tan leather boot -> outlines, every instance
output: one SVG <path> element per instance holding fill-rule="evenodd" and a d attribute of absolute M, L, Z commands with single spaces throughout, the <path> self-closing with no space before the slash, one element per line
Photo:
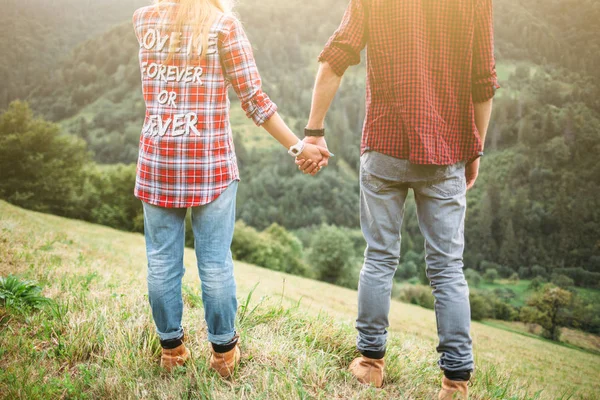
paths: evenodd
<path fill-rule="evenodd" d="M 372 385 L 378 388 L 381 388 L 383 384 L 384 374 L 384 368 L 385 364 L 384 359 L 373 359 L 363 356 L 362 356 L 355 359 L 350 365 L 349 370 L 357 379 L 361 383 L 368 385 Z"/>
<path fill-rule="evenodd" d="M 183 343 L 181 345 L 173 349 L 162 349 L 162 352 L 160 365 L 169 372 L 177 366 L 183 366 L 190 357 L 190 352 Z"/>
<path fill-rule="evenodd" d="M 438 399 L 441 400 L 468 400 L 468 381 L 453 381 L 449 379 L 444 376 L 442 382 L 442 389 L 439 394 Z"/>
<path fill-rule="evenodd" d="M 234 371 L 236 367 L 239 363 L 241 358 L 241 351 L 239 346 L 240 344 L 239 337 L 235 347 L 231 350 L 225 353 L 218 353 L 211 349 L 212 353 L 210 360 L 210 368 L 214 369 L 222 378 L 226 379 L 232 376 Z"/>

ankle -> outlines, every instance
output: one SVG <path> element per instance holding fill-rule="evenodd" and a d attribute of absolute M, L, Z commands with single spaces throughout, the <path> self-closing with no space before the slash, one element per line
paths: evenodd
<path fill-rule="evenodd" d="M 471 376 L 471 371 L 444 371 L 444 374 L 446 378 L 452 381 L 461 382 L 466 382 L 470 380 Z"/>
<path fill-rule="evenodd" d="M 236 334 L 232 340 L 228 343 L 223 345 L 219 345 L 212 343 L 211 344 L 214 352 L 217 353 L 221 354 L 223 353 L 227 353 L 234 349 L 237 345 L 239 340 L 239 335 Z"/>
<path fill-rule="evenodd" d="M 164 340 L 160 340 L 161 347 L 166 350 L 171 350 L 176 348 L 182 345 L 184 340 L 184 336 L 182 333 L 181 337 L 173 339 Z"/>
<path fill-rule="evenodd" d="M 386 353 L 385 349 L 382 351 L 360 351 L 363 357 L 370 359 L 376 360 L 380 360 L 384 358 Z"/>

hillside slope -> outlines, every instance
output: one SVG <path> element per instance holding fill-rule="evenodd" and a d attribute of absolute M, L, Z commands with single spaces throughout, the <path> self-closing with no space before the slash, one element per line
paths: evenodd
<path fill-rule="evenodd" d="M 158 344 L 154 334 L 146 298 L 144 238 L 138 234 L 130 234 L 91 224 L 23 210 L 0 201 L 0 276 L 14 274 L 39 281 L 45 286 L 44 294 L 56 300 L 58 307 L 24 318 L 0 309 L 0 392 L 7 398 L 107 397 L 116 398 L 217 398 L 268 399 L 319 398 L 418 399 L 433 398 L 441 375 L 436 365 L 434 313 L 419 307 L 393 302 L 387 385 L 383 390 L 365 388 L 355 384 L 344 368 L 354 355 L 354 332 L 352 328 L 357 296 L 353 291 L 236 262 L 236 272 L 241 307 L 239 324 L 243 339 L 244 362 L 232 383 L 224 383 L 207 370 L 207 348 L 193 252 L 186 248 L 185 261 L 188 271 L 185 280 L 186 311 L 184 320 L 194 358 L 192 365 L 170 377 L 162 375 L 157 367 Z M 572 398 L 591 399 L 600 397 L 600 357 L 475 323 L 473 329 L 478 369 L 474 379 L 473 399 Z M 244 300 L 256 287 L 249 304 Z"/>

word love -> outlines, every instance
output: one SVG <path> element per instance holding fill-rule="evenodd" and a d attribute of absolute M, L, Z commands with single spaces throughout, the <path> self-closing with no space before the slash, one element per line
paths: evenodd
<path fill-rule="evenodd" d="M 147 50 L 153 50 L 164 51 L 168 44 L 168 50 L 177 53 L 185 52 L 188 56 L 194 53 L 200 56 L 204 53 L 202 36 L 190 39 L 184 48 L 182 44 L 182 38 L 183 36 L 181 32 L 173 32 L 169 34 L 162 34 L 160 30 L 156 29 L 149 29 L 144 36 L 141 45 Z M 207 46 L 205 54 L 208 55 L 217 53 L 217 34 L 209 34 L 208 37 Z"/>
<path fill-rule="evenodd" d="M 172 129 L 172 136 L 181 136 L 185 135 L 188 136 L 193 132 L 196 136 L 200 136 L 200 133 L 197 128 L 198 116 L 194 113 L 190 113 L 186 114 L 177 114 L 165 121 L 163 119 L 160 115 L 152 115 L 148 117 L 147 122 L 144 126 L 142 133 L 146 136 L 158 136 L 163 137 L 171 127 Z"/>

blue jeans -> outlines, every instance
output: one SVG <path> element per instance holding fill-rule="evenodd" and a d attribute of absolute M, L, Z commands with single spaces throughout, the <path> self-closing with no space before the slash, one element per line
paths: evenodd
<path fill-rule="evenodd" d="M 191 209 L 192 223 L 198 268 L 201 281 L 202 295 L 208 332 L 208 339 L 212 344 L 223 345 L 230 343 L 235 335 L 235 321 L 237 309 L 236 286 L 233 270 L 233 263 L 230 248 L 233 236 L 235 220 L 236 197 L 238 182 L 234 181 L 216 200 L 208 204 Z M 182 288 L 182 280 L 185 270 L 183 262 L 185 238 L 185 220 L 187 208 L 162 208 L 143 202 L 146 246 L 148 262 L 148 275 L 147 279 L 150 305 L 158 333 L 162 341 L 180 338 L 184 333 L 181 325 L 183 309 Z"/>
<path fill-rule="evenodd" d="M 364 154 L 361 158 L 361 225 L 367 245 L 364 264 L 360 275 L 358 317 L 356 326 L 358 331 L 357 347 L 361 353 L 379 358 L 385 353 L 389 322 L 388 318 L 393 281 L 400 257 L 400 233 L 403 220 L 405 202 L 409 188 L 413 188 L 420 229 L 425 239 L 425 248 L 427 272 L 435 299 L 435 310 L 439 340 L 438 351 L 441 355 L 439 366 L 446 371 L 472 371 L 474 366 L 470 328 L 470 314 L 469 291 L 463 272 L 464 224 L 466 209 L 466 192 L 465 163 L 449 166 L 418 165 L 371 151 Z"/>

